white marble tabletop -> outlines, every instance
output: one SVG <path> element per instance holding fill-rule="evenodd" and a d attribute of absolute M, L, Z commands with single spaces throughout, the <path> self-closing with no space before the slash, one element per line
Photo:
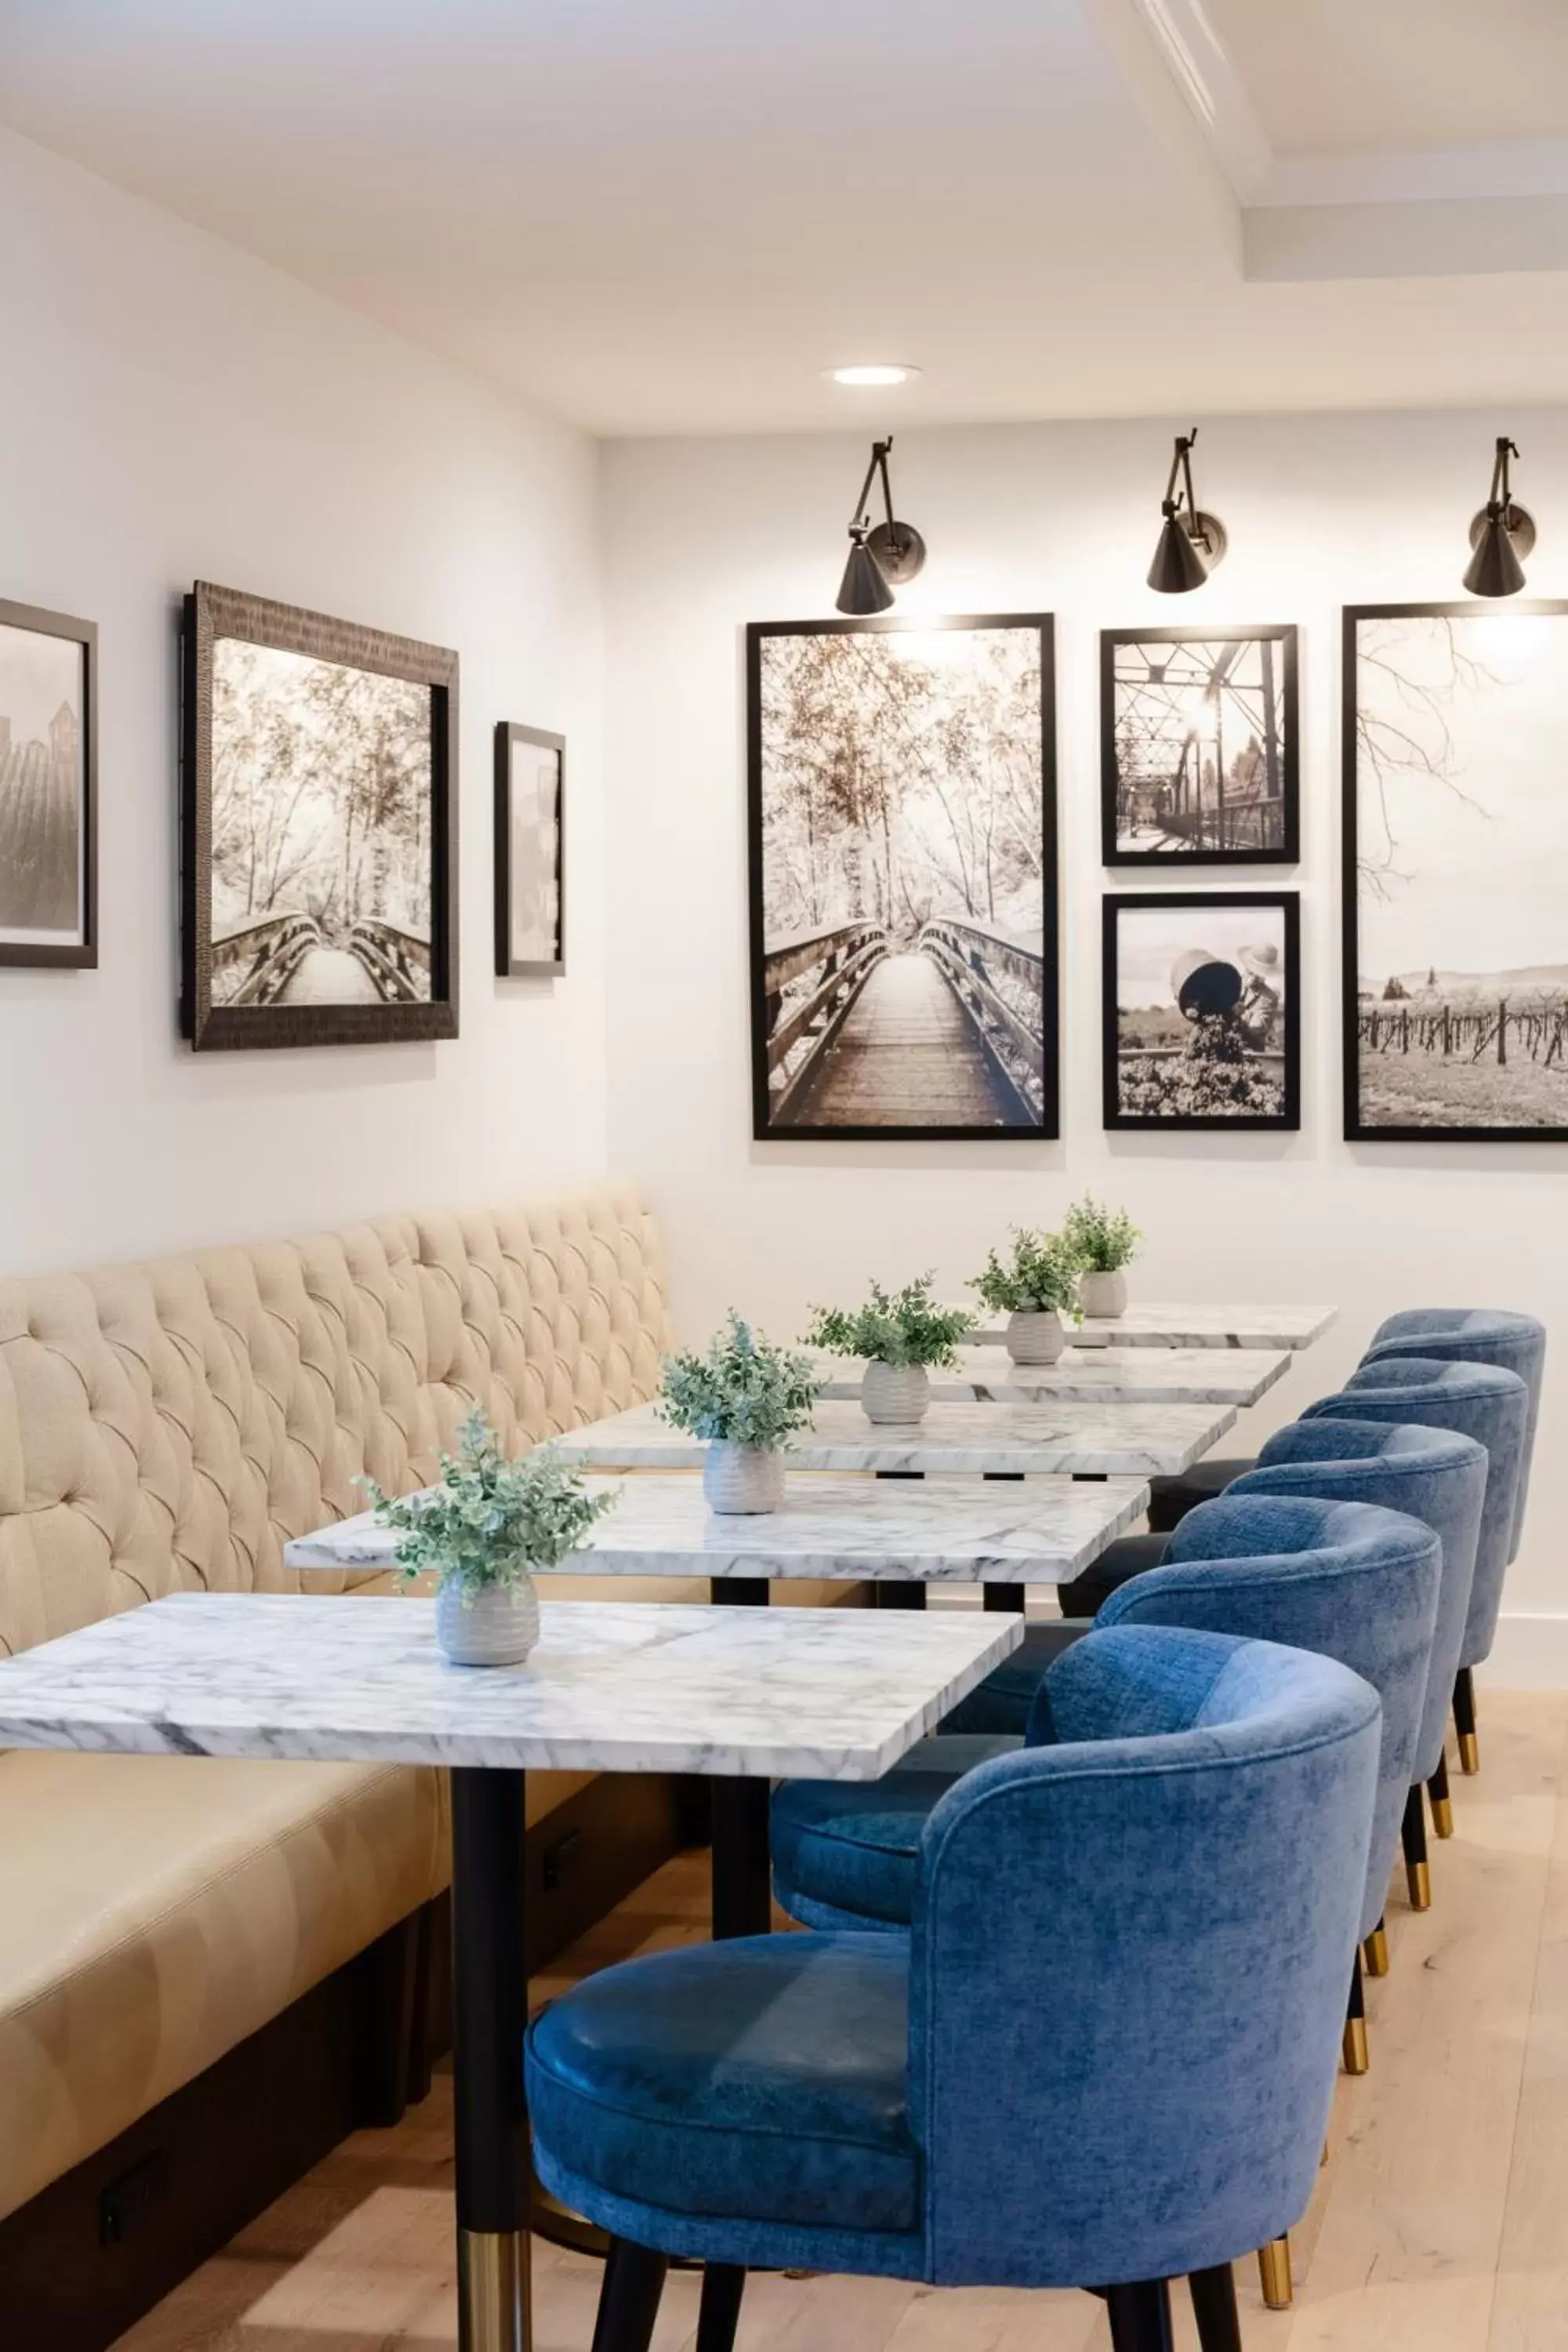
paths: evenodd
<path fill-rule="evenodd" d="M 1023 1619 L 989 1613 L 892 1614 L 847 1610 L 768 1610 L 562 1602 L 543 1605 L 541 1643 L 522 1666 L 473 1670 L 450 1665 L 436 1644 L 433 1602 L 410 1598 L 244 1594 L 179 1594 L 115 1615 L 0 1664 L 0 1746 L 113 1753 L 380 1761 L 448 1766 L 873 1780 L 890 1768 L 1018 1643 Z"/>
<path fill-rule="evenodd" d="M 1058 1583 L 1083 1572 L 1146 1508 L 1149 1488 L 1137 1477 L 993 1486 L 973 1478 L 948 1477 L 879 1486 L 863 1477 L 789 1477 L 782 1509 L 757 1515 L 714 1514 L 708 1508 L 698 1475 L 679 1475 L 626 1480 L 616 1508 L 591 1529 L 586 1550 L 563 1565 L 563 1572 L 789 1579 Z M 392 1565 L 397 1537 L 367 1513 L 289 1545 L 286 1562 L 302 1570 Z M 614 1490 L 616 1482 L 590 1477 L 590 1491 Z"/>
<path fill-rule="evenodd" d="M 932 1369 L 930 1377 L 932 1399 L 949 1402 L 1138 1404 L 1178 1402 L 1226 1404 L 1240 1409 L 1252 1405 L 1291 1368 L 1292 1353 L 1280 1350 L 1220 1351 L 1215 1349 L 1081 1348 L 1070 1345 L 1054 1365 L 1016 1365 L 1007 1356 L 998 1342 L 962 1347 L 955 1370 Z M 816 1359 L 821 1395 L 830 1399 L 858 1399 L 864 1366 L 857 1361 L 820 1355 Z"/>
<path fill-rule="evenodd" d="M 1335 1307 L 1148 1304 L 1133 1301 L 1121 1318 L 1086 1318 L 1073 1336 L 1079 1348 L 1285 1349 L 1297 1352 L 1311 1346 L 1334 1324 L 1339 1311 Z M 974 1336 L 981 1344 L 1001 1343 L 1006 1320 L 983 1310 Z"/>
<path fill-rule="evenodd" d="M 798 1433 L 785 1448 L 787 1465 L 799 1470 L 1099 1476 L 1179 1475 L 1209 1450 L 1237 1420 L 1236 1405 L 1184 1402 L 1134 1405 L 1045 1402 L 936 1402 L 918 1423 L 880 1424 L 868 1422 L 858 1403 L 847 1397 L 818 1400 L 810 1430 Z M 553 1443 L 563 1458 L 586 1467 L 671 1468 L 700 1465 L 707 1443 L 668 1425 L 648 1403 L 573 1431 Z"/>

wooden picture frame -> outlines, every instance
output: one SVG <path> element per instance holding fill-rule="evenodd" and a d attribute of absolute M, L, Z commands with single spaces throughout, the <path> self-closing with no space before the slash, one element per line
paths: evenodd
<path fill-rule="evenodd" d="M 1568 600 L 1357 604 L 1343 609 L 1342 695 L 1342 879 L 1343 1134 L 1358 1142 L 1563 1142 L 1568 1135 L 1568 917 L 1558 926 L 1564 835 L 1561 776 L 1568 745 Z"/>
<path fill-rule="evenodd" d="M 1102 861 L 1107 866 L 1175 871 L 1292 865 L 1300 860 L 1299 629 L 1293 625 L 1208 627 L 1194 625 L 1105 630 L 1100 633 L 1100 740 Z M 1171 648 L 1164 660 L 1140 657 L 1142 648 Z"/>
<path fill-rule="evenodd" d="M 502 720 L 495 728 L 495 972 L 499 977 L 559 977 L 565 971 L 565 918 L 564 834 L 566 740 L 559 734 Z M 542 790 L 543 772 L 552 767 L 554 806 L 550 814 L 526 810 L 520 803 L 518 766 L 519 751 L 546 753 L 538 782 Z M 524 871 L 525 851 L 531 861 L 542 845 L 545 850 L 544 871 Z M 540 836 L 529 843 L 524 827 Z"/>
<path fill-rule="evenodd" d="M 1300 1128 L 1300 894 L 1294 891 L 1108 893 L 1102 903 L 1102 1082 L 1105 1128 L 1117 1130 L 1295 1131 Z M 1125 1005 L 1135 986 L 1143 1003 Z"/>
<path fill-rule="evenodd" d="M 98 628 L 90 621 L 0 599 L 0 968 L 92 969 L 99 961 L 98 878 Z M 74 910 L 71 924 L 46 919 Z"/>
<path fill-rule="evenodd" d="M 182 1030 L 197 1051 L 438 1040 L 458 1034 L 458 654 L 202 582 L 185 600 L 182 645 Z M 225 856 L 221 919 L 215 923 L 215 847 Z M 216 753 L 219 803 L 215 822 L 215 716 L 225 733 Z M 375 681 L 398 681 L 413 695 L 379 694 Z"/>
<path fill-rule="evenodd" d="M 1057 780 L 1053 617 L 1039 614 L 752 623 L 746 633 L 752 1134 L 758 1140 L 1047 1140 L 1058 1134 Z M 795 920 L 801 886 L 770 863 L 784 835 L 805 827 L 820 896 L 842 902 L 828 920 Z M 863 1048 L 855 1031 L 875 1014 L 874 980 L 899 1038 L 888 1050 Z M 973 900 L 988 889 L 1007 916 L 979 923 Z M 986 833 L 987 800 L 1009 820 Z M 942 759 L 969 763 L 961 776 L 937 766 Z M 862 1054 L 861 1081 L 849 1075 L 852 1054 Z M 987 723 L 966 727 L 967 704 Z M 836 727 L 843 741 L 810 739 Z M 929 819 L 941 803 L 942 838 Z"/>

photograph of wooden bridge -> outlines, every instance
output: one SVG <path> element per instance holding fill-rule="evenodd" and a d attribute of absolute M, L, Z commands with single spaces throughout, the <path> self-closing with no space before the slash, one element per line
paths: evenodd
<path fill-rule="evenodd" d="M 944 625 L 795 625 L 752 631 L 754 1119 L 758 1135 L 1049 1134 L 1055 1127 L 1055 968 L 1047 937 L 1048 815 L 1048 629 L 1037 617 Z"/>
<path fill-rule="evenodd" d="M 416 683 L 226 637 L 216 648 L 214 668 L 212 992 L 213 1003 L 233 1008 L 420 1003 L 431 999 L 432 737 L 429 693 Z"/>

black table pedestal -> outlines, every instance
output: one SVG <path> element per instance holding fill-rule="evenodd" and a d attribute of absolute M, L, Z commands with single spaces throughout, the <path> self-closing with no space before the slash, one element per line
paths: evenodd
<path fill-rule="evenodd" d="M 772 1923 L 769 1832 L 770 1783 L 765 1778 L 716 1777 L 711 1788 L 711 1931 L 714 1941 L 770 1932 Z M 710 1580 L 710 1600 L 715 1605 L 767 1607 L 769 1601 L 769 1580 L 756 1578 L 716 1578 Z"/>
<path fill-rule="evenodd" d="M 465 1768 L 451 1772 L 454 2079 L 457 2210 L 458 2243 L 459 2352 L 531 2352 L 531 2330 L 528 2238 L 530 2172 L 522 2056 L 527 2014 L 523 1864 L 525 1775 L 521 1770 Z"/>

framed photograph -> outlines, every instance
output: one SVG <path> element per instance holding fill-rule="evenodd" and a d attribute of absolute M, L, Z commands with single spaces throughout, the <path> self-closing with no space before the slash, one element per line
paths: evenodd
<path fill-rule="evenodd" d="M 96 804 L 97 631 L 94 624 L 0 600 L 0 966 L 92 968 L 98 962 Z"/>
<path fill-rule="evenodd" d="M 1293 625 L 1206 629 L 1157 628 L 1101 632 L 1102 861 L 1115 866 L 1187 865 L 1208 866 L 1295 863 L 1300 856 L 1297 631 Z"/>
<path fill-rule="evenodd" d="M 1429 1140 L 1458 1133 L 1482 1141 L 1568 1139 L 1568 898 L 1563 880 L 1568 848 L 1568 603 L 1504 603 L 1355 607 L 1343 614 L 1343 877 L 1345 1132 L 1350 1139 Z"/>
<path fill-rule="evenodd" d="M 430 1040 L 457 1035 L 457 653 L 201 583 L 185 601 L 183 693 L 183 1030 L 198 1050 Z"/>
<path fill-rule="evenodd" d="M 1216 894 L 1154 893 L 1108 896 L 1103 901 L 1103 989 L 1104 1120 L 1108 1129 L 1298 1129 L 1300 1126 L 1299 897 L 1294 891 Z"/>
<path fill-rule="evenodd" d="M 759 1139 L 1051 1138 L 1058 1133 L 1056 797 L 1052 619 L 1030 615 L 757 624 L 748 629 L 748 685 L 753 1132 Z"/>
<path fill-rule="evenodd" d="M 564 739 L 558 735 L 501 721 L 496 728 L 496 971 L 499 976 L 555 977 L 564 972 L 563 821 Z"/>

